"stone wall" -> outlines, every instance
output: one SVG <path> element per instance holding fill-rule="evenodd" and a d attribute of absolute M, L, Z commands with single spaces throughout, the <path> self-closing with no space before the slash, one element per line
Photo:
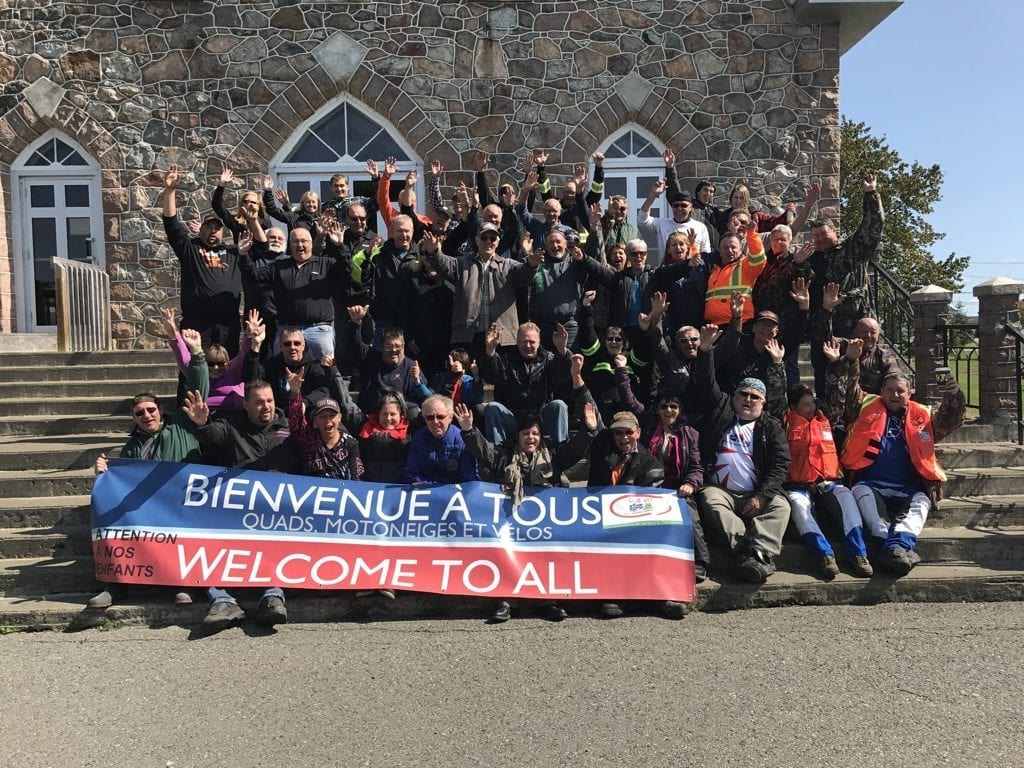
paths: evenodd
<path fill-rule="evenodd" d="M 158 309 L 176 299 L 177 267 L 163 240 L 156 200 L 162 170 L 175 161 L 188 172 L 185 192 L 200 191 L 190 204 L 205 209 L 209 181 L 227 164 L 243 173 L 257 173 L 304 121 L 340 94 L 348 94 L 389 119 L 421 157 L 442 160 L 453 183 L 471 148 L 491 150 L 496 168 L 515 167 L 526 148 L 550 148 L 554 175 L 582 162 L 612 133 L 627 123 L 640 124 L 677 152 L 683 184 L 710 177 L 724 190 L 740 179 L 749 184 L 754 198 L 770 205 L 801 198 L 811 175 L 824 182 L 822 208 L 834 213 L 838 184 L 838 28 L 797 26 L 784 0 L 747 1 L 567 0 L 563 2 L 372 2 L 326 3 L 273 0 L 107 3 L 0 0 L 0 171 L 6 220 L 0 231 L 0 293 L 11 267 L 9 166 L 21 152 L 50 127 L 57 127 L 88 150 L 103 168 L 103 199 L 107 261 L 113 282 L 115 336 L 122 347 L 157 345 Z M 0 294 L 0 331 L 12 329 L 11 296 Z"/>

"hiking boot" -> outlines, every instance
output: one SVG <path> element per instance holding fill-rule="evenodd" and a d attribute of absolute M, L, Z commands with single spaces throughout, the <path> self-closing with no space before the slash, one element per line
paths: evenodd
<path fill-rule="evenodd" d="M 608 602 L 601 604 L 599 611 L 600 618 L 608 619 L 621 618 L 624 614 L 623 610 L 617 603 Z"/>
<path fill-rule="evenodd" d="M 685 617 L 689 612 L 689 607 L 684 603 L 670 600 L 663 603 L 661 607 L 661 612 L 664 617 L 668 619 L 679 620 Z"/>
<path fill-rule="evenodd" d="M 696 563 L 694 568 L 695 580 L 697 584 L 703 583 L 708 577 L 708 568 L 706 564 L 702 563 Z"/>
<path fill-rule="evenodd" d="M 899 575 L 907 575 L 914 566 L 916 564 L 910 556 L 908 551 L 900 546 L 896 545 L 883 550 L 878 557 L 878 563 L 887 569 Z"/>
<path fill-rule="evenodd" d="M 828 580 L 834 579 L 835 577 L 839 575 L 840 571 L 835 555 L 823 556 L 819 562 L 819 569 L 823 577 Z"/>
<path fill-rule="evenodd" d="M 284 599 L 275 595 L 264 597 L 260 602 L 254 622 L 263 627 L 270 627 L 280 624 L 287 623 L 287 611 Z"/>
<path fill-rule="evenodd" d="M 105 609 L 110 607 L 113 603 L 113 597 L 110 591 L 106 588 L 89 599 L 86 605 L 87 608 L 92 609 Z"/>
<path fill-rule="evenodd" d="M 543 606 L 538 609 L 538 615 L 547 621 L 558 622 L 562 621 L 568 618 L 568 614 L 563 608 L 556 604 L 550 604 Z"/>
<path fill-rule="evenodd" d="M 858 555 L 850 558 L 850 562 L 852 570 L 855 576 L 866 578 L 870 578 L 873 574 L 873 568 L 867 557 L 863 555 Z"/>
<path fill-rule="evenodd" d="M 492 613 L 489 619 L 491 623 L 502 623 L 510 620 L 511 616 L 510 605 L 507 601 L 501 601 Z"/>
<path fill-rule="evenodd" d="M 245 619 L 245 613 L 236 602 L 228 601 L 221 601 L 212 604 L 203 620 L 202 625 L 207 634 L 214 634 L 239 624 Z"/>
<path fill-rule="evenodd" d="M 762 583 L 777 570 L 772 557 L 766 553 L 755 548 L 751 548 L 748 555 L 742 560 L 738 567 L 739 574 L 746 580 L 755 583 Z"/>

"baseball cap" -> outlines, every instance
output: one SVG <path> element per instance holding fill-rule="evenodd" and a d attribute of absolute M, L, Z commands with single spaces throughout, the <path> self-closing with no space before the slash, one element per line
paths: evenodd
<path fill-rule="evenodd" d="M 325 411 L 332 411 L 338 413 L 342 412 L 338 403 L 333 399 L 325 398 L 316 402 L 313 409 L 313 413 L 314 417 Z"/>
<path fill-rule="evenodd" d="M 621 411 L 614 414 L 610 429 L 615 429 L 622 428 L 626 429 L 639 430 L 639 423 L 637 418 L 633 413 L 626 411 Z"/>

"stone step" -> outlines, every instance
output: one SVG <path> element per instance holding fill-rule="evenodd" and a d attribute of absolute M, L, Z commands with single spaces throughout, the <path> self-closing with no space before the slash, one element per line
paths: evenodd
<path fill-rule="evenodd" d="M 0 382 L 8 383 L 29 382 L 110 382 L 125 378 L 129 378 L 156 381 L 174 380 L 177 376 L 177 368 L 168 352 L 162 362 L 142 363 L 107 364 L 93 365 L 89 364 L 68 366 L 22 365 L 11 365 L 0 367 Z"/>
<path fill-rule="evenodd" d="M 0 416 L 0 436 L 47 436 L 105 434 L 119 433 L 125 436 L 133 425 L 126 409 L 123 415 L 101 415 L 82 413 L 71 413 L 60 415 L 34 416 Z"/>
<path fill-rule="evenodd" d="M 46 529 L 16 529 L 0 530 L 0 561 L 16 561 L 20 573 L 32 574 L 30 578 L 18 579 L 16 574 L 0 572 L 0 593 L 11 594 L 11 590 L 30 590 L 38 594 L 88 590 L 93 583 L 90 533 L 87 525 Z M 966 564 L 987 565 L 1011 561 L 1024 562 L 1024 528 L 1007 529 L 926 528 L 919 540 L 918 551 L 924 563 L 960 565 Z M 817 576 L 817 561 L 810 551 L 793 535 L 784 543 L 782 553 L 776 560 L 779 570 L 792 574 Z M 730 574 L 733 559 L 723 548 L 712 547 L 713 575 L 722 576 Z M 45 568 L 50 563 L 65 563 L 69 558 L 75 559 L 74 571 L 83 582 L 68 586 L 67 570 Z M 849 570 L 842 557 L 842 544 L 836 540 L 834 544 L 844 574 Z"/>
<path fill-rule="evenodd" d="M 968 528 L 1000 528 L 1024 526 L 1024 495 L 1012 495 L 995 496 L 955 497 L 948 497 L 941 500 L 937 509 L 930 514 L 927 523 L 928 528 L 945 528 L 962 526 Z"/>
<path fill-rule="evenodd" d="M 0 471 L 39 469 L 83 469 L 92 467 L 98 455 L 117 456 L 127 439 L 129 421 L 124 432 L 118 434 L 80 435 L 0 437 Z"/>
<path fill-rule="evenodd" d="M 67 526 L 89 526 L 91 522 L 91 501 L 89 495 L 70 495 L 53 497 L 30 497 L 0 498 L 0 529 L 35 528 L 44 528 L 59 527 L 62 531 Z"/>
<path fill-rule="evenodd" d="M 121 366 L 137 364 L 156 364 L 165 363 L 172 354 L 166 346 L 162 346 L 158 349 L 149 350 L 77 352 L 14 352 L 0 354 L 0 369 L 12 366 L 71 366 L 94 365 Z"/>
<path fill-rule="evenodd" d="M 956 470 L 964 468 L 1016 467 L 1024 466 L 1024 447 L 1015 443 L 964 443 L 942 442 L 935 447 L 943 467 L 948 470 Z"/>
<path fill-rule="evenodd" d="M 79 395 L 74 397 L 56 397 L 52 399 L 38 396 L 18 398 L 8 398 L 0 401 L 0 417 L 29 416 L 37 416 L 62 417 L 69 413 L 91 415 L 120 415 L 128 422 L 131 411 L 131 397 L 127 395 L 115 396 L 106 395 L 90 396 Z M 174 386 L 164 382 L 161 388 L 153 393 L 162 400 L 173 402 L 175 394 Z"/>
<path fill-rule="evenodd" d="M 830 583 L 807 575 L 778 572 L 760 586 L 727 579 L 708 581 L 698 587 L 698 606 L 702 611 L 713 612 L 750 608 L 802 605 L 872 605 L 889 602 L 943 602 L 1024 600 L 1024 562 L 1016 561 L 991 566 L 923 564 L 902 578 L 879 573 L 870 579 L 859 579 L 842 574 Z M 134 591 L 107 610 L 91 610 L 84 607 L 92 592 L 78 590 L 49 595 L 29 592 L 0 598 L 0 627 L 79 630 L 134 625 L 155 627 L 173 625 L 198 627 L 208 607 L 200 590 L 193 591 L 194 605 L 181 607 L 172 604 L 172 587 Z M 290 623 L 393 621 L 439 618 L 485 621 L 493 607 L 493 600 L 401 592 L 393 602 L 379 597 L 357 598 L 350 592 L 290 592 L 287 601 Z M 594 616 L 595 602 L 562 602 L 572 620 Z M 240 602 L 250 613 L 255 610 L 259 592 L 239 592 Z M 533 615 L 530 606 L 513 604 L 513 615 L 517 619 Z M 19 567 L 11 561 L 0 563 L 0 580 L 5 570 Z M 651 606 L 627 606 L 639 613 Z M 51 566 L 53 570 L 68 569 L 67 563 Z"/>
<path fill-rule="evenodd" d="M 95 476 L 93 470 L 89 469 L 0 471 L 0 498 L 27 497 L 55 497 L 79 495 L 90 495 Z"/>
<path fill-rule="evenodd" d="M 950 443 L 983 443 L 1002 442 L 1003 435 L 997 435 L 995 428 L 991 425 L 967 421 L 953 433 L 949 437 Z"/>
<path fill-rule="evenodd" d="M 141 392 L 167 392 L 171 386 L 175 386 L 176 379 L 174 375 L 162 377 L 134 378 L 134 371 L 121 371 L 118 377 L 103 381 L 94 380 L 48 381 L 42 386 L 33 380 L 0 383 L 0 402 L 12 400 L 25 400 L 32 401 L 51 400 L 56 398 L 70 400 L 93 397 L 99 393 L 108 398 L 130 398 Z"/>
<path fill-rule="evenodd" d="M 94 564 L 91 555 L 56 558 L 17 558 L 0 560 L 0 594 L 7 596 L 15 596 L 25 594 L 43 595 L 62 593 L 75 593 L 85 591 L 95 591 L 97 584 L 94 577 Z"/>
<path fill-rule="evenodd" d="M 1013 467 L 969 468 L 947 471 L 948 482 L 944 485 L 944 494 L 951 496 L 964 497 L 1024 494 L 1024 467 L 1015 466 Z"/>

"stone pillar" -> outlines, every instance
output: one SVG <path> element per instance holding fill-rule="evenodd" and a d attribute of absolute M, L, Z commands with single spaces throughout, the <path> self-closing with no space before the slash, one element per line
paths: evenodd
<path fill-rule="evenodd" d="M 1016 423 L 1016 374 L 1015 345 L 1004 331 L 1006 322 L 1018 320 L 1018 304 L 1024 283 L 1005 277 L 995 277 L 976 286 L 973 290 L 974 295 L 979 301 L 979 380 L 980 388 L 979 415 L 981 420 L 1007 430 Z"/>
<path fill-rule="evenodd" d="M 936 285 L 927 285 L 915 291 L 910 295 L 914 316 L 914 337 L 913 348 L 915 371 L 915 400 L 924 403 L 934 403 L 942 399 L 935 394 L 935 368 L 945 365 L 944 356 L 945 331 L 940 327 L 949 321 L 949 308 L 953 293 Z"/>

